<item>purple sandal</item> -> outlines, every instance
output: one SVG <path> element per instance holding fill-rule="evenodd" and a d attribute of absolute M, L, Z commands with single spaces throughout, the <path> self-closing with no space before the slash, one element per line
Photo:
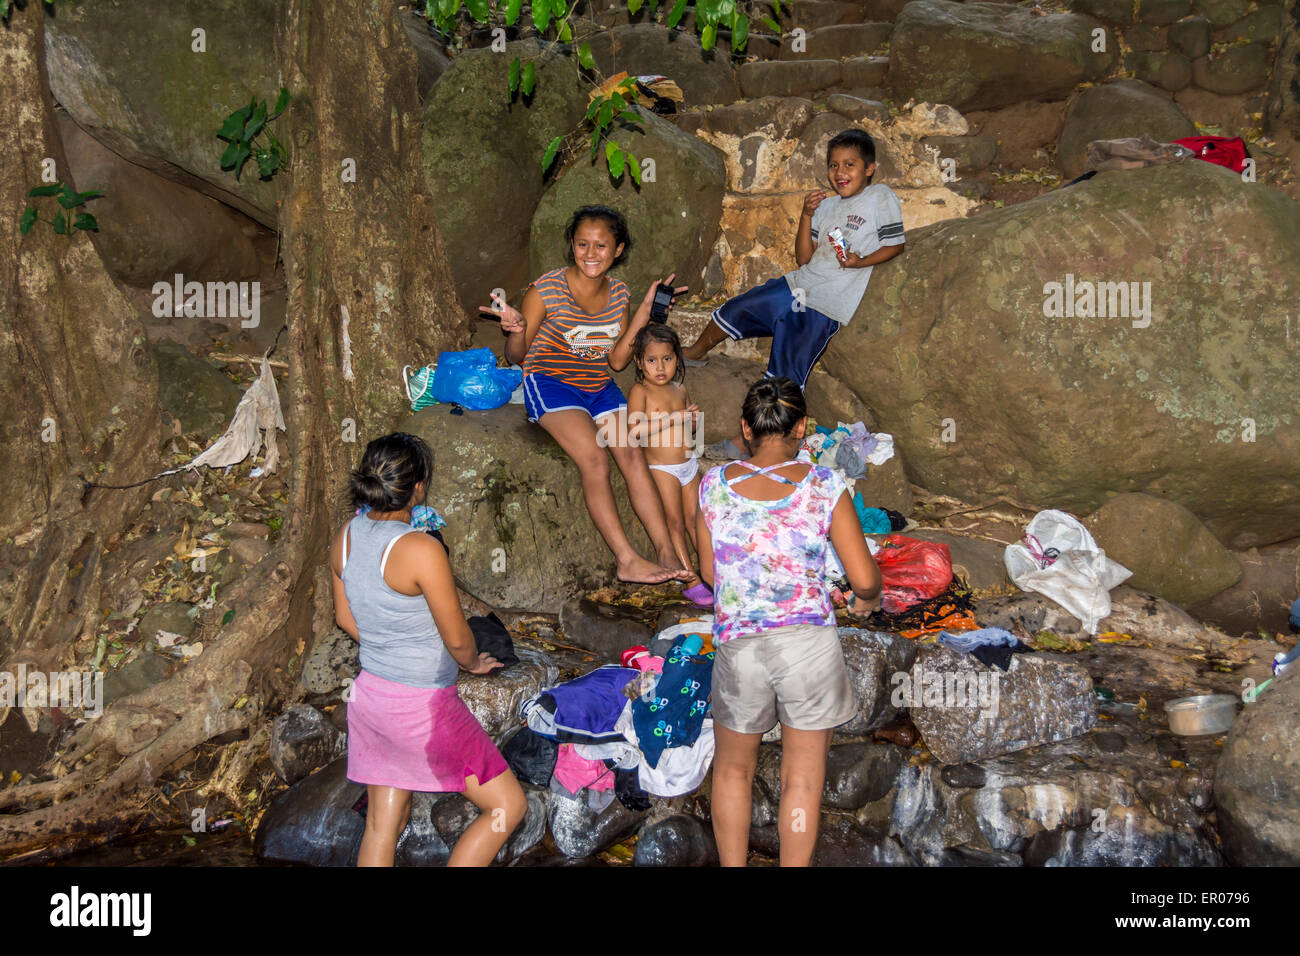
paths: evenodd
<path fill-rule="evenodd" d="M 702 581 L 691 587 L 683 589 L 682 594 L 696 605 L 700 607 L 714 607 L 714 595 L 710 588 Z"/>

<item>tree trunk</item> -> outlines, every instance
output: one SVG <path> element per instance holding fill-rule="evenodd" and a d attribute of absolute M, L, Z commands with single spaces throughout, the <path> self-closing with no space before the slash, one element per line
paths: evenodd
<path fill-rule="evenodd" d="M 279 541 L 253 572 L 223 594 L 201 622 L 205 651 L 173 678 L 112 705 L 100 719 L 85 726 L 52 781 L 0 791 L 0 807 L 37 807 L 21 814 L 0 814 L 0 858 L 71 850 L 122 828 L 139 815 L 137 796 L 169 765 L 212 736 L 250 726 L 298 692 L 287 662 L 334 625 L 327 564 L 328 537 L 345 515 L 343 485 L 367 440 L 387 432 L 404 410 L 400 366 L 433 359 L 438 349 L 463 347 L 469 336 L 468 320 L 459 308 L 420 166 L 420 112 L 414 54 L 400 36 L 396 0 L 358 6 L 348 0 L 288 0 L 279 33 L 284 83 L 294 96 L 285 118 L 291 152 L 290 171 L 282 173 L 280 227 L 288 293 L 288 384 L 281 394 L 287 424 L 289 505 Z M 32 28 L 22 46 L 40 78 L 18 92 L 39 88 L 47 138 L 53 123 L 39 58 L 40 30 Z M 99 317 L 109 286 L 77 317 Z M 100 412 L 112 399 L 97 398 L 82 407 Z M 347 159 L 355 160 L 356 182 L 343 176 Z M 14 19 L 38 21 L 30 6 Z M 47 347 L 40 357 L 53 361 L 58 350 Z M 8 102 L 36 102 L 31 95 L 19 95 Z M 94 254 L 85 238 L 77 240 L 93 260 Z M 0 83 L 13 83 L 12 65 Z"/>

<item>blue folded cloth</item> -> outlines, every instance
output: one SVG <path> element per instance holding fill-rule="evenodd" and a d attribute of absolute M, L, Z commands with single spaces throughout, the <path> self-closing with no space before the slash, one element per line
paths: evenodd
<path fill-rule="evenodd" d="M 943 631 L 939 638 L 939 642 L 955 650 L 968 653 L 982 646 L 1014 646 L 1019 643 L 1017 638 L 1005 629 L 991 627 L 972 631 L 954 632 Z"/>

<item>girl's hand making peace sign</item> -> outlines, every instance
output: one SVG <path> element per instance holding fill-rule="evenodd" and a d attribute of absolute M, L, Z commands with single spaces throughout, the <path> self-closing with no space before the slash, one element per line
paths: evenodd
<path fill-rule="evenodd" d="M 526 328 L 526 323 L 522 313 L 508 304 L 505 300 L 504 294 L 495 291 L 491 294 L 492 306 L 479 306 L 480 313 L 487 313 L 483 318 L 495 318 L 499 317 L 503 334 L 512 334 L 523 333 Z"/>

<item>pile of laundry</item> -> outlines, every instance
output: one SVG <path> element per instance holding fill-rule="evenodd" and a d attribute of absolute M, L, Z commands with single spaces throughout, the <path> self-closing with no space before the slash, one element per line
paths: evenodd
<path fill-rule="evenodd" d="M 893 437 L 886 433 L 871 434 L 862 422 L 848 424 L 841 422 L 835 430 L 828 429 L 810 420 L 810 427 L 802 443 L 797 460 L 834 468 L 846 479 L 864 534 L 884 534 L 905 529 L 908 525 L 907 518 L 895 511 L 868 506 L 861 493 L 854 490 L 854 481 L 865 476 L 868 465 L 882 465 L 894 456 Z"/>
<path fill-rule="evenodd" d="M 649 645 L 625 649 L 619 665 L 604 665 L 524 701 L 519 712 L 527 725 L 502 745 L 502 753 L 518 778 L 576 800 L 585 789 L 589 806 L 599 813 L 616 798 L 631 810 L 648 809 L 650 796 L 677 797 L 697 790 L 712 765 L 714 749 L 713 721 L 708 713 L 714 654 L 712 643 L 712 615 L 665 629 Z"/>

